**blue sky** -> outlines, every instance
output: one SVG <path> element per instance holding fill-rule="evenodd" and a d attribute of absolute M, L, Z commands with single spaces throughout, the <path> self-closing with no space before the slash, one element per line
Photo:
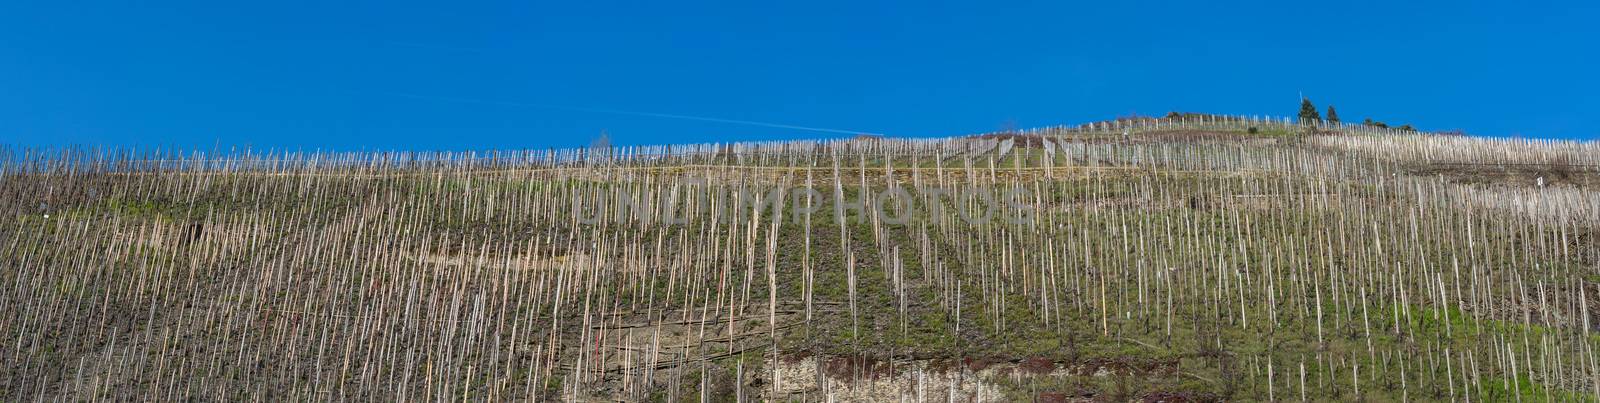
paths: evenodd
<path fill-rule="evenodd" d="M 15 146 L 87 145 L 287 148 L 337 150 L 448 150 L 579 146 L 606 130 L 617 144 L 639 144 L 832 137 L 849 134 L 782 127 L 791 126 L 922 137 L 1082 122 L 1135 113 L 1157 115 L 1173 110 L 1221 113 L 1292 115 L 1301 92 L 1323 107 L 1332 102 L 1346 121 L 1365 117 L 1432 130 L 1457 129 L 1484 135 L 1593 139 L 1600 136 L 1600 26 L 1595 2 L 1332 2 L 1167 3 L 1130 1 L 1010 3 L 726 2 L 332 2 L 72 2 L 0 2 L 0 143 Z M 770 123 L 766 126 L 669 117 L 665 115 Z"/>

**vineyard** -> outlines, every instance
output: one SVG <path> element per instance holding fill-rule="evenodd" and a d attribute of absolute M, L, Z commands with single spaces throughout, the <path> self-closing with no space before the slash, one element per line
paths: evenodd
<path fill-rule="evenodd" d="M 104 149 L 7 150 L 0 155 L 0 393 L 0 400 L 314 401 L 347 400 L 734 401 L 1090 401 L 1348 400 L 1595 401 L 1600 387 L 1600 143 L 1433 135 L 1343 124 L 1302 125 L 1284 119 L 1188 115 L 931 139 L 890 138 L 452 153 L 316 153 L 262 150 L 175 151 Z"/>

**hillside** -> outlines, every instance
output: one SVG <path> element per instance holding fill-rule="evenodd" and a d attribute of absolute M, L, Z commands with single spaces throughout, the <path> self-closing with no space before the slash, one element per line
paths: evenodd
<path fill-rule="evenodd" d="M 11 151 L 0 166 L 0 259 L 0 400 L 254 400 L 867 401 L 1190 401 L 1295 399 L 1448 400 L 1595 400 L 1600 390 L 1600 143 L 1427 135 L 1354 125 L 1301 126 L 1278 119 L 1192 115 L 935 139 L 894 138 L 463 153 L 169 153 L 116 150 Z"/>

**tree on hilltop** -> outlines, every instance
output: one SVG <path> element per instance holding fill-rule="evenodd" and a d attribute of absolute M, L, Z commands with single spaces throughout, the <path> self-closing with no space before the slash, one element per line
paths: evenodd
<path fill-rule="evenodd" d="M 1329 122 L 1335 123 L 1339 123 L 1339 118 L 1333 105 L 1329 105 L 1327 109 L 1326 118 Z"/>
<path fill-rule="evenodd" d="M 1302 98 L 1302 101 L 1298 117 L 1301 123 L 1314 123 L 1320 121 L 1321 119 L 1317 109 L 1311 101 L 1307 98 Z"/>

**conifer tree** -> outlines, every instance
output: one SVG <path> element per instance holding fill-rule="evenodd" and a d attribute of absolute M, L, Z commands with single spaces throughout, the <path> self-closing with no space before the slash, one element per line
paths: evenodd
<path fill-rule="evenodd" d="M 1314 123 L 1321 120 L 1320 114 L 1318 113 L 1317 109 L 1308 98 L 1302 98 L 1302 102 L 1300 107 L 1300 111 L 1298 116 L 1301 123 Z"/>
<path fill-rule="evenodd" d="M 1340 121 L 1335 109 L 1333 105 L 1329 105 L 1327 109 L 1326 117 L 1327 121 L 1333 123 L 1337 123 Z"/>

